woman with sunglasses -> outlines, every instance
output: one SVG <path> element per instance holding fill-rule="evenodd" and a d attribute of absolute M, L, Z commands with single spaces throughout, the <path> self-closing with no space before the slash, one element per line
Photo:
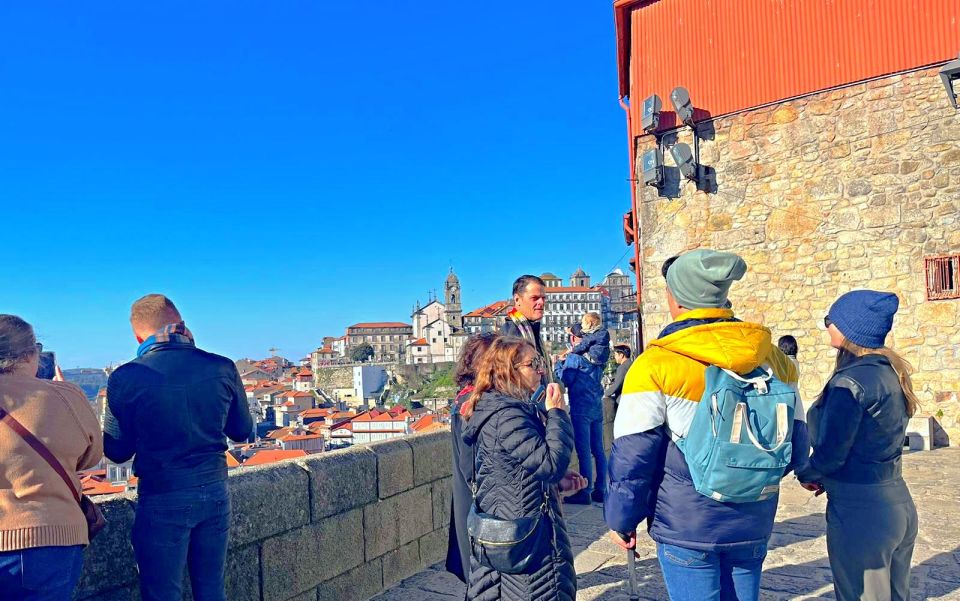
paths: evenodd
<path fill-rule="evenodd" d="M 902 476 L 901 457 L 907 424 L 918 405 L 910 377 L 912 368 L 898 353 L 883 345 L 900 302 L 895 294 L 859 289 L 843 295 L 832 305 L 824 321 L 832 346 L 838 350 L 834 372 L 807 416 L 813 449 L 808 466 L 796 475 L 806 489 L 827 495 L 827 545 L 837 601 L 909 600 L 910 565 L 918 530 L 917 511 Z"/>
<path fill-rule="evenodd" d="M 78 493 L 81 487 L 75 471 L 95 466 L 102 457 L 102 437 L 97 419 L 87 399 L 76 385 L 37 378 L 40 351 L 32 327 L 18 316 L 0 314 L 0 598 L 27 601 L 70 599 L 81 575 L 84 547 L 89 542 L 87 522 L 73 492 L 54 466 L 59 463 L 60 471 Z"/>
<path fill-rule="evenodd" d="M 470 561 L 467 599 L 501 599 L 507 601 L 572 601 L 576 596 L 576 579 L 570 542 L 561 513 L 559 485 L 566 475 L 573 447 L 572 425 L 559 386 L 550 383 L 546 389 L 545 407 L 541 408 L 532 396 L 540 387 L 546 366 L 534 346 L 520 338 L 502 337 L 495 339 L 478 363 L 473 390 L 460 413 L 464 417 L 463 440 L 476 451 L 472 482 L 475 510 L 502 520 L 514 520 L 535 517 L 538 526 L 532 535 L 535 544 L 526 546 L 532 549 L 518 574 L 492 568 L 474 540 Z"/>

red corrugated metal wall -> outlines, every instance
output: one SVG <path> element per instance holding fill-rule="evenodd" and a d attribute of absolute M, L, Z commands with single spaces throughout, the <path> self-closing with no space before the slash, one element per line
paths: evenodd
<path fill-rule="evenodd" d="M 825 89 L 956 58 L 960 49 L 960 0 L 659 0 L 634 8 L 631 19 L 631 105 L 635 112 L 633 124 L 639 124 L 639 110 L 643 98 L 654 93 L 661 95 L 665 110 L 671 107 L 668 94 L 678 84 L 688 88 L 695 106 L 717 116 Z"/>

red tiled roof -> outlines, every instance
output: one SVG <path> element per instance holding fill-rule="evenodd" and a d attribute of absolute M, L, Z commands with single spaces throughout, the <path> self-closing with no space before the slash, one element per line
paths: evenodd
<path fill-rule="evenodd" d="M 316 417 L 326 417 L 333 413 L 333 409 L 315 408 L 313 409 L 308 409 L 301 411 L 299 415 L 303 418 Z"/>
<path fill-rule="evenodd" d="M 348 327 L 348 329 L 360 328 L 361 329 L 384 328 L 412 328 L 411 324 L 396 322 L 361 322 Z"/>
<path fill-rule="evenodd" d="M 307 456 L 306 451 L 299 449 L 295 450 L 262 450 L 257 452 L 242 465 L 249 466 L 263 465 L 287 459 Z"/>
<path fill-rule="evenodd" d="M 313 394 L 309 392 L 301 391 L 289 391 L 282 396 L 286 397 L 303 398 L 307 397 L 312 398 Z"/>
<path fill-rule="evenodd" d="M 464 317 L 493 317 L 498 313 L 509 307 L 510 303 L 509 301 L 496 301 L 496 302 L 481 308 L 475 310 L 465 315 Z"/>
<path fill-rule="evenodd" d="M 225 452 L 226 458 L 226 462 L 227 468 L 233 468 L 238 467 L 242 464 L 229 452 Z"/>
<path fill-rule="evenodd" d="M 318 434 L 290 434 L 279 439 L 284 442 L 307 440 L 322 438 L 322 436 Z"/>
<path fill-rule="evenodd" d="M 415 341 L 410 343 L 411 346 L 429 346 L 429 344 L 426 340 L 425 338 L 420 338 Z"/>
<path fill-rule="evenodd" d="M 267 434 L 266 438 L 275 440 L 292 432 L 295 429 L 291 427 L 284 427 L 286 428 L 281 428 L 272 431 Z"/>
<path fill-rule="evenodd" d="M 419 432 L 428 426 L 434 423 L 434 415 L 428 414 L 423 416 L 411 425 L 411 429 L 416 432 Z"/>
<path fill-rule="evenodd" d="M 419 434 L 429 433 L 444 430 L 448 428 L 448 425 L 438 422 L 434 422 L 417 431 L 418 435 Z"/>

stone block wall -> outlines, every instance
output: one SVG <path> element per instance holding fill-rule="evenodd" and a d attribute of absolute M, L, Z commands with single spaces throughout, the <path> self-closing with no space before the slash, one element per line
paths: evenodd
<path fill-rule="evenodd" d="M 359 601 L 369 598 L 394 583 L 444 559 L 446 551 L 451 497 L 449 431 L 348 448 L 266 466 L 233 470 L 229 479 L 232 510 L 230 541 L 226 571 L 227 598 L 233 601 Z M 87 549 L 83 574 L 75 600 L 115 601 L 139 599 L 136 566 L 130 541 L 136 495 L 117 495 L 98 501 L 108 520 L 108 527 Z M 184 599 L 193 599 L 187 583 Z"/>
<path fill-rule="evenodd" d="M 936 68 L 891 76 L 713 120 L 709 139 L 700 142 L 700 162 L 716 171 L 717 192 L 709 194 L 682 180 L 667 151 L 665 188 L 639 187 L 638 198 L 641 238 L 644 338 L 649 342 L 669 320 L 660 265 L 670 256 L 699 247 L 736 251 L 750 264 L 746 277 L 732 287 L 731 298 L 738 317 L 768 325 L 775 336 L 794 334 L 800 345 L 801 392 L 809 404 L 819 392 L 833 368 L 834 355 L 821 322 L 830 304 L 842 293 L 862 287 L 896 292 L 902 301 L 888 345 L 903 353 L 918 371 L 913 379 L 926 415 L 936 416 L 954 444 L 960 443 L 960 300 L 926 301 L 924 257 L 960 253 L 960 113 L 950 106 Z M 693 145 L 693 131 L 684 128 L 664 137 L 667 146 L 676 140 Z M 656 145 L 651 135 L 639 139 L 637 165 L 640 153 Z"/>

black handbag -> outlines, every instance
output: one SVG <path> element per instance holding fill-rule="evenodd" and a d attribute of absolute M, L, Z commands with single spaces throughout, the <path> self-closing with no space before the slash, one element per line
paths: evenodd
<path fill-rule="evenodd" d="M 467 518 L 467 531 L 472 555 L 481 565 L 506 574 L 523 574 L 535 566 L 531 566 L 532 560 L 548 556 L 551 552 L 554 542 L 553 521 L 551 517 L 549 490 L 544 486 L 543 501 L 534 515 L 512 519 L 504 519 L 482 511 L 477 500 L 477 469 L 476 465 L 478 438 L 473 446 L 474 464 L 474 476 L 471 485 L 472 501 Z"/>

